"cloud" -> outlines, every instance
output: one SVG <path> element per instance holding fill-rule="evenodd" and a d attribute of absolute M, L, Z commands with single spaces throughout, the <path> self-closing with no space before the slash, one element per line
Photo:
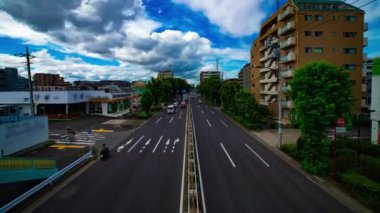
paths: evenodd
<path fill-rule="evenodd" d="M 237 36 L 241 36 L 250 35 L 254 33 L 259 31 L 261 22 L 265 17 L 265 13 L 261 10 L 260 5 L 260 0 L 241 0 L 237 2 L 234 0 L 210 0 L 206 1 L 202 0 L 172 0 L 173 2 L 178 3 L 184 4 L 196 11 L 200 11 L 204 13 L 213 24 L 215 24 L 221 28 L 221 30 L 232 35 Z"/>

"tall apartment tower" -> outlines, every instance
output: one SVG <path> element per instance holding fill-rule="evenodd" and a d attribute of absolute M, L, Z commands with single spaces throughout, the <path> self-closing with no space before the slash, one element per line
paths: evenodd
<path fill-rule="evenodd" d="M 254 41 L 251 50 L 251 72 L 260 77 L 258 90 L 254 92 L 260 103 L 267 106 L 274 111 L 278 116 L 278 70 L 281 70 L 281 83 L 280 98 L 283 111 L 283 124 L 290 124 L 293 117 L 292 110 L 294 106 L 292 101 L 287 94 L 290 88 L 287 84 L 293 75 L 295 69 L 299 68 L 311 61 L 326 61 L 344 69 L 350 73 L 350 77 L 354 88 L 354 94 L 356 101 L 352 112 L 360 112 L 361 108 L 361 77 L 362 73 L 363 49 L 367 44 L 368 40 L 363 35 L 367 28 L 367 24 L 364 23 L 364 11 L 343 1 L 331 0 L 288 0 L 288 2 L 278 10 L 262 24 L 258 38 Z"/>

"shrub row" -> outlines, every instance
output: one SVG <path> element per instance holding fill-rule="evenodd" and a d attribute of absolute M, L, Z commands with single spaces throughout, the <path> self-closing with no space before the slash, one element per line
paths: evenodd
<path fill-rule="evenodd" d="M 226 114 L 245 127 L 252 130 L 258 129 L 260 128 L 260 124 L 258 122 L 254 122 L 248 118 L 241 116 L 235 115 L 231 112 L 227 110 L 223 109 L 222 108 L 222 112 Z"/>
<path fill-rule="evenodd" d="M 139 112 L 137 115 L 138 118 L 141 119 L 147 119 L 151 117 L 151 113 L 149 113 L 142 111 L 144 112 Z"/>
<path fill-rule="evenodd" d="M 281 150 L 286 153 L 293 158 L 297 160 L 300 160 L 301 158 L 299 151 L 297 150 L 297 146 L 294 144 L 284 144 L 281 146 Z"/>
<path fill-rule="evenodd" d="M 371 144 L 370 141 L 366 140 L 367 141 L 361 141 L 360 144 L 360 150 L 362 154 L 365 154 L 374 157 L 380 157 L 380 146 L 378 145 Z M 342 139 L 338 140 L 338 147 L 341 148 L 346 148 L 350 149 L 357 150 L 359 145 L 357 140 L 353 139 Z"/>
<path fill-rule="evenodd" d="M 361 155 L 360 158 L 361 169 L 365 174 L 367 176 L 378 182 L 380 182 L 380 159 L 365 155 Z"/>

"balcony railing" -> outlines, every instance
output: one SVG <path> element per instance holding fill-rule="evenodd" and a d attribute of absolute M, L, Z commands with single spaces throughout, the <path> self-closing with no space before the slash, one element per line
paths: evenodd
<path fill-rule="evenodd" d="M 283 86 L 281 87 L 282 91 L 289 91 L 290 89 L 290 85 L 285 85 L 287 86 Z"/>
<path fill-rule="evenodd" d="M 287 7 L 287 9 L 279 15 L 278 16 L 278 21 L 280 21 L 290 15 L 293 15 L 294 13 L 294 11 L 292 7 Z"/>
<path fill-rule="evenodd" d="M 275 77 L 271 77 L 273 78 L 260 80 L 260 83 L 272 83 L 277 82 L 277 78 Z"/>
<path fill-rule="evenodd" d="M 281 64 L 282 63 L 286 63 L 291 61 L 295 61 L 296 60 L 295 55 L 295 53 L 290 53 L 285 56 L 282 56 L 280 59 Z"/>
<path fill-rule="evenodd" d="M 368 39 L 369 38 L 365 37 L 363 39 L 363 47 L 367 47 L 368 45 Z"/>
<path fill-rule="evenodd" d="M 292 29 L 295 29 L 295 22 L 293 21 L 291 21 L 289 22 L 281 28 L 279 30 L 279 34 L 281 35 L 287 32 Z"/>
<path fill-rule="evenodd" d="M 364 27 L 363 31 L 365 32 L 368 31 L 368 23 L 364 23 Z"/>
<path fill-rule="evenodd" d="M 286 100 L 282 100 L 281 103 L 282 107 L 289 108 L 293 108 L 294 104 L 293 105 L 293 101 Z"/>
<path fill-rule="evenodd" d="M 294 70 L 285 70 L 287 71 L 282 71 L 281 76 L 287 78 L 288 77 L 292 77 L 293 75 Z"/>
<path fill-rule="evenodd" d="M 292 45 L 295 45 L 296 44 L 295 39 L 294 37 L 290 37 L 284 41 L 280 42 L 280 48 L 282 49 Z"/>

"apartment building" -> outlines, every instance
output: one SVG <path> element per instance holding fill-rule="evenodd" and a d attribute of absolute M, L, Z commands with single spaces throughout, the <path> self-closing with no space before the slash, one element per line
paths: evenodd
<path fill-rule="evenodd" d="M 239 71 L 238 76 L 239 80 L 242 87 L 242 88 L 248 92 L 252 91 L 251 90 L 251 76 L 250 63 L 248 63 L 243 66 L 243 68 Z"/>
<path fill-rule="evenodd" d="M 65 82 L 63 77 L 59 77 L 61 76 L 59 74 L 41 73 L 37 73 L 33 76 L 34 86 L 35 86 L 37 90 L 45 90 L 56 89 L 61 88 L 61 90 L 66 90 L 71 88 L 71 83 L 67 82 Z"/>
<path fill-rule="evenodd" d="M 368 60 L 363 61 L 362 72 L 362 93 L 361 108 L 362 112 L 366 113 L 370 111 L 371 101 L 371 97 L 372 77 L 372 66 L 373 61 L 372 59 L 368 59 Z"/>
<path fill-rule="evenodd" d="M 294 106 L 292 101 L 287 94 L 290 88 L 288 84 L 293 75 L 294 70 L 311 61 L 318 61 L 323 60 L 342 68 L 350 73 L 351 81 L 354 87 L 354 94 L 356 101 L 352 111 L 356 112 L 360 112 L 361 108 L 361 94 L 362 75 L 361 66 L 363 59 L 363 47 L 367 45 L 367 38 L 364 38 L 363 33 L 367 30 L 367 26 L 364 22 L 364 11 L 342 1 L 330 0 L 315 1 L 305 0 L 290 0 L 264 22 L 261 27 L 259 37 L 254 41 L 251 51 L 251 67 L 252 73 L 260 75 L 260 84 L 259 91 L 254 92 L 260 94 L 260 103 L 267 106 L 277 113 L 279 90 L 283 112 L 284 124 L 290 124 L 292 117 L 292 110 Z M 281 83 L 278 82 L 278 77 L 280 69 Z"/>
<path fill-rule="evenodd" d="M 173 78 L 173 72 L 170 70 L 165 70 L 167 71 L 162 71 L 158 72 L 157 78 L 160 79 Z"/>
<path fill-rule="evenodd" d="M 200 74 L 200 83 L 202 83 L 207 79 L 213 76 L 215 76 L 221 78 L 221 72 L 219 71 L 201 71 Z"/>

